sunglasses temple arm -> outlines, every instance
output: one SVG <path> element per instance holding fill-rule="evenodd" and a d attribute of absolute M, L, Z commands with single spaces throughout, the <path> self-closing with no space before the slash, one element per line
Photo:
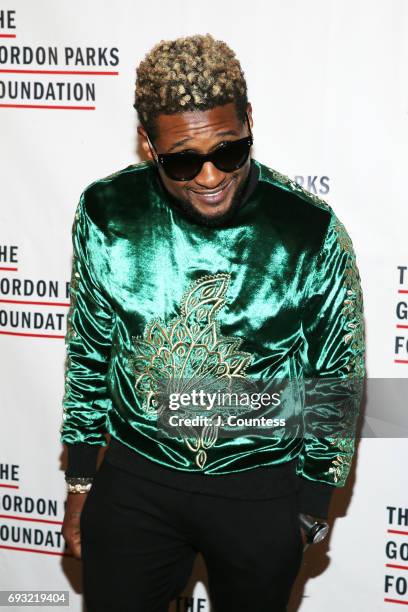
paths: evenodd
<path fill-rule="evenodd" d="M 156 162 L 158 163 L 158 156 L 156 151 L 146 131 L 146 136 L 148 143 L 149 147 Z"/>
<path fill-rule="evenodd" d="M 250 136 L 253 137 L 253 136 L 250 123 L 249 118 L 247 112 L 245 112 L 246 120 L 248 124 L 249 132 Z"/>

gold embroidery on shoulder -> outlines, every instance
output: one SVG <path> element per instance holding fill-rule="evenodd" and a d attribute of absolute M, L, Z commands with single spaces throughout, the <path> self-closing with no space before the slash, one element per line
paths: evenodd
<path fill-rule="evenodd" d="M 220 387 L 228 387 L 232 379 L 247 379 L 245 371 L 254 358 L 250 353 L 238 350 L 243 339 L 223 336 L 220 332 L 217 314 L 227 301 L 225 297 L 230 280 L 230 273 L 219 273 L 201 277 L 188 288 L 182 297 L 180 305 L 180 316 L 170 320 L 167 325 L 158 317 L 148 323 L 142 336 L 132 336 L 135 354 L 130 357 L 136 378 L 135 388 L 143 397 L 143 410 L 154 417 L 160 415 L 165 408 L 158 398 L 158 380 L 166 381 L 166 387 L 178 392 L 176 380 L 203 379 L 210 377 L 220 382 Z M 195 455 L 195 461 L 198 467 L 203 468 L 207 460 L 207 452 L 215 443 L 218 437 L 218 425 L 212 424 L 203 428 L 202 433 L 198 434 L 194 428 L 190 429 L 191 436 L 183 436 L 184 442 Z"/>
<path fill-rule="evenodd" d="M 282 184 L 289 188 L 293 192 L 298 192 L 302 194 L 306 199 L 310 199 L 319 207 L 327 210 L 331 210 L 329 203 L 322 198 L 308 191 L 303 187 L 287 176 L 271 168 L 268 168 L 272 175 L 273 180 Z"/>

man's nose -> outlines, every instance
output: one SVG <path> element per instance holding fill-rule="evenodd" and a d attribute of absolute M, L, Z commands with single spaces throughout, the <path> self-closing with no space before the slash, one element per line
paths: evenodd
<path fill-rule="evenodd" d="M 209 161 L 204 163 L 200 172 L 195 179 L 195 182 L 201 186 L 210 189 L 214 189 L 224 181 L 225 177 L 225 173 L 219 170 Z"/>

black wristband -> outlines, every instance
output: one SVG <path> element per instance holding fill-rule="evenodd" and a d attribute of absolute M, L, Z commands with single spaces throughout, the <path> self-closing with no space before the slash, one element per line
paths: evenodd
<path fill-rule="evenodd" d="M 65 477 L 93 477 L 96 473 L 97 461 L 98 453 L 102 445 L 96 445 L 85 443 L 77 443 L 72 445 L 67 444 L 68 456 L 67 467 L 65 473 Z"/>

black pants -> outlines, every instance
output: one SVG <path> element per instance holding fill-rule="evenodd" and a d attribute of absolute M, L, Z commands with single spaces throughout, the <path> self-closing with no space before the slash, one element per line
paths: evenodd
<path fill-rule="evenodd" d="M 291 589 L 302 561 L 303 549 L 297 514 L 298 503 L 296 494 L 265 500 L 238 500 L 187 492 L 152 482 L 120 469 L 104 461 L 97 473 L 81 515 L 81 536 L 84 597 L 88 612 L 167 612 L 170 601 L 178 596 L 189 579 L 196 554 L 200 551 L 206 564 L 208 576 L 208 588 L 212 612 L 285 612 Z"/>

